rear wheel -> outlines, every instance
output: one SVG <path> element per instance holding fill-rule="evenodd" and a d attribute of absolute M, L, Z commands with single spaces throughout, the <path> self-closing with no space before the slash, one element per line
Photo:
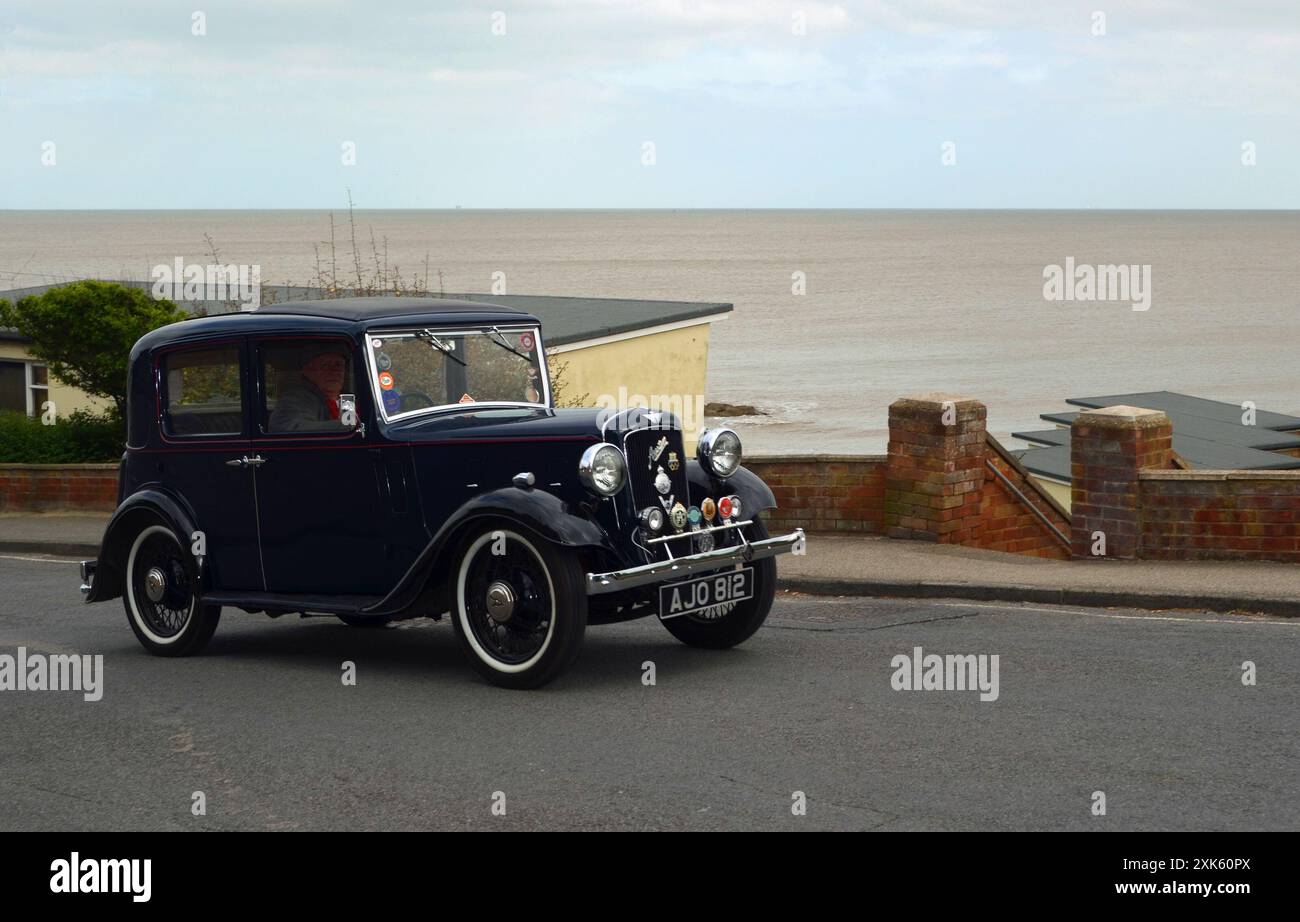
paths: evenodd
<path fill-rule="evenodd" d="M 776 581 L 776 560 L 770 557 L 750 563 L 754 571 L 754 590 L 752 598 L 704 610 L 699 613 L 670 618 L 661 623 L 678 639 L 691 646 L 713 649 L 724 649 L 740 644 L 754 634 L 764 622 L 773 604 Z M 761 520 L 755 515 L 749 539 L 762 540 L 769 536 Z"/>
<path fill-rule="evenodd" d="M 513 688 L 534 688 L 552 680 L 575 660 L 581 648 L 587 620 L 587 601 L 580 562 L 575 553 L 504 527 L 482 529 L 473 533 L 462 546 L 454 576 L 455 632 L 460 646 L 478 673 L 495 684 Z"/>
<path fill-rule="evenodd" d="M 193 558 L 170 527 L 156 523 L 147 525 L 138 532 L 132 544 L 127 560 L 123 598 L 129 624 L 142 646 L 151 653 L 162 656 L 186 656 L 199 652 L 213 636 L 220 617 L 220 607 L 203 604 L 196 591 L 196 566 Z"/>

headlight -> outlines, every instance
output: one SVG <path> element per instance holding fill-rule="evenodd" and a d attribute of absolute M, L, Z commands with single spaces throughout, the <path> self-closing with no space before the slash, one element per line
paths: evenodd
<path fill-rule="evenodd" d="M 697 455 L 702 464 L 708 472 L 719 478 L 725 479 L 733 475 L 740 466 L 742 455 L 741 441 L 735 432 L 728 428 L 706 430 L 700 433 L 698 442 Z"/>
<path fill-rule="evenodd" d="M 590 447 L 583 453 L 579 465 L 579 476 L 583 484 L 589 489 L 603 496 L 612 496 L 622 488 L 626 479 L 626 466 L 624 458 L 620 450 L 610 443 L 600 443 Z"/>

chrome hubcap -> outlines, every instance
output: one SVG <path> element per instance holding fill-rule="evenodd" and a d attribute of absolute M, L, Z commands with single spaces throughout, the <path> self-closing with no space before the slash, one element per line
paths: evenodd
<path fill-rule="evenodd" d="M 158 603 L 163 599 L 166 589 L 166 577 L 161 569 L 154 567 L 149 570 L 145 577 L 145 591 L 148 598 L 151 602 Z"/>
<path fill-rule="evenodd" d="M 487 611 L 492 620 L 499 624 L 503 624 L 509 621 L 513 614 L 515 605 L 516 597 L 510 585 L 502 581 L 495 581 L 488 587 L 486 595 Z"/>

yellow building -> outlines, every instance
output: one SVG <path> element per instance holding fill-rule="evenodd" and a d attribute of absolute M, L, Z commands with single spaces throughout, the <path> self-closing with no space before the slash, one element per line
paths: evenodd
<path fill-rule="evenodd" d="M 107 404 L 65 384 L 50 374 L 45 364 L 31 356 L 22 340 L 11 331 L 0 330 L 0 412 L 19 412 L 36 418 L 52 408 L 59 417 L 81 409 L 101 409 Z"/>

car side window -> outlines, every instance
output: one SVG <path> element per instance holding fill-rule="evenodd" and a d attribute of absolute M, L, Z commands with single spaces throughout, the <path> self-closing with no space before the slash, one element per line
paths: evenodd
<path fill-rule="evenodd" d="M 163 380 L 165 384 L 165 428 L 169 435 L 188 437 L 236 436 L 243 433 L 242 382 L 238 346 L 179 351 L 165 355 L 162 360 Z"/>
<path fill-rule="evenodd" d="M 263 343 L 258 351 L 263 385 L 262 419 L 266 433 L 338 433 L 347 430 L 340 418 L 339 394 L 355 394 L 352 351 L 346 341 L 316 340 Z"/>

